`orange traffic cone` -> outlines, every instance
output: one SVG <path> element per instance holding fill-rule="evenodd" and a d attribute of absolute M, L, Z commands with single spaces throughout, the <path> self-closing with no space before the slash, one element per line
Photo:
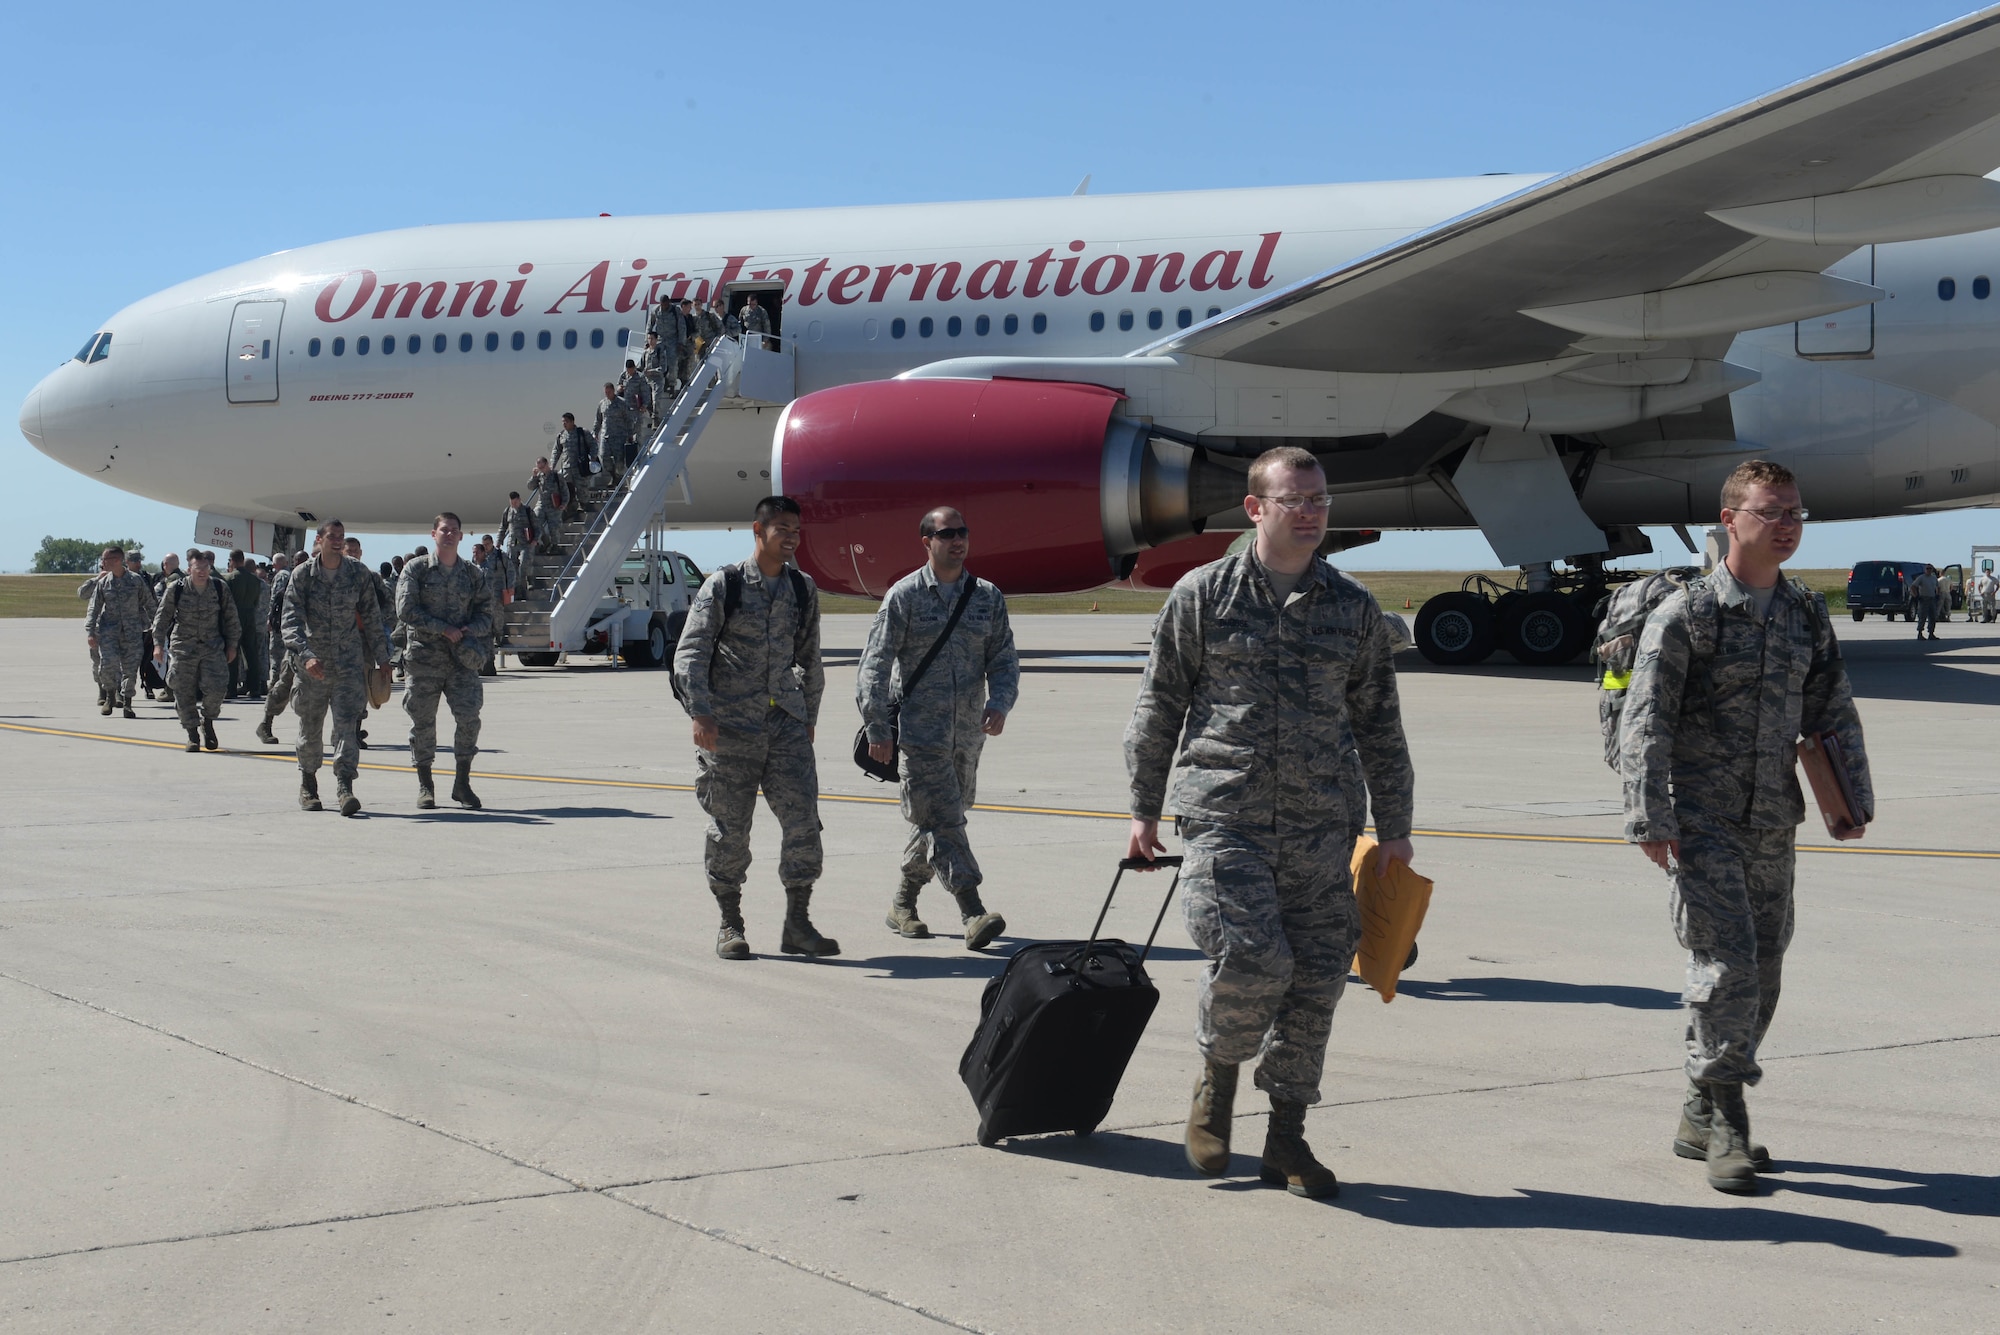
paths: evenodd
<path fill-rule="evenodd" d="M 1093 602 L 1090 610 L 1093 612 L 1099 611 L 1099 606 L 1097 602 Z"/>
<path fill-rule="evenodd" d="M 1410 598 L 1406 597 L 1405 605 L 1405 609 L 1409 611 L 1412 607 L 1412 603 Z"/>

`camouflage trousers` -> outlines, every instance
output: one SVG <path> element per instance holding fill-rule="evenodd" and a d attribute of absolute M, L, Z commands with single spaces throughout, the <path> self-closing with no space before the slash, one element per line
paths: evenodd
<path fill-rule="evenodd" d="M 289 668 L 288 655 L 284 647 L 281 634 L 275 630 L 268 633 L 266 644 L 267 688 L 274 686 Z"/>
<path fill-rule="evenodd" d="M 127 700 L 136 695 L 143 652 L 142 633 L 135 629 L 125 634 L 116 627 L 100 632 L 96 660 L 96 679 L 100 687 L 111 692 L 116 699 Z"/>
<path fill-rule="evenodd" d="M 300 723 L 295 757 L 303 774 L 315 774 L 321 766 L 324 753 L 324 732 L 329 711 L 332 717 L 333 768 L 337 778 L 353 781 L 358 774 L 359 726 L 368 701 L 363 671 L 344 671 L 325 663 L 326 679 L 319 680 L 302 671 L 296 673 L 292 705 Z"/>
<path fill-rule="evenodd" d="M 175 654 L 170 667 L 169 684 L 173 691 L 176 711 L 183 728 L 192 731 L 199 726 L 203 714 L 213 720 L 222 708 L 227 686 L 227 671 L 224 650 L 207 649 L 203 650 L 183 650 Z"/>
<path fill-rule="evenodd" d="M 298 674 L 295 659 L 289 651 L 281 651 L 277 664 L 278 669 L 271 684 L 264 708 L 266 721 L 274 719 L 285 710 L 292 697 Z"/>
<path fill-rule="evenodd" d="M 441 695 L 449 707 L 454 721 L 453 755 L 462 761 L 477 755 L 484 687 L 477 670 L 461 667 L 448 673 L 409 672 L 401 704 L 411 721 L 410 752 L 413 765 L 431 766 L 437 750 L 437 713 Z"/>
<path fill-rule="evenodd" d="M 783 710 L 771 709 L 761 734 L 722 729 L 715 752 L 697 751 L 696 799 L 710 820 L 704 843 L 705 870 L 711 890 L 719 895 L 740 893 L 751 861 L 749 839 L 758 788 L 783 830 L 778 875 L 786 888 L 809 888 L 817 882 L 824 862 L 818 813 L 816 760 L 805 724 Z"/>
<path fill-rule="evenodd" d="M 967 837 L 966 812 L 976 799 L 976 775 L 982 745 L 948 748 L 901 748 L 901 810 L 911 828 L 902 865 L 903 888 L 917 891 L 935 876 L 943 887 L 954 894 L 977 889 L 984 879 Z"/>
<path fill-rule="evenodd" d="M 1783 956 L 1793 934 L 1794 828 L 1763 829 L 1695 811 L 1677 810 L 1681 833 L 1678 871 L 1672 880 L 1671 911 L 1679 943 L 1690 952 L 1683 1000 L 1688 1008 L 1686 1072 L 1691 1081 L 1756 1084 L 1762 1075 L 1756 1054 L 1773 1018 L 1780 994 Z"/>
<path fill-rule="evenodd" d="M 1192 939 L 1209 959 L 1197 1003 L 1197 1044 L 1206 1059 L 1232 1065 L 1260 1058 L 1254 1084 L 1275 1097 L 1310 1104 L 1317 1101 L 1331 1021 L 1360 938 L 1360 916 L 1348 872 L 1353 840 L 1344 825 L 1274 832 L 1180 820 L 1185 860 L 1182 882 L 1184 918 Z"/>

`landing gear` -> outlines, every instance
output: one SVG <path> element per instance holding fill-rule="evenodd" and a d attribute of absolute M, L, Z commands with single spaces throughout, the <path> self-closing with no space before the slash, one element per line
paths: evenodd
<path fill-rule="evenodd" d="M 1413 632 L 1416 645 L 1425 658 L 1438 665 L 1449 666 L 1467 665 L 1481 662 L 1492 653 L 1496 643 L 1493 604 L 1481 593 L 1466 590 L 1438 595 L 1428 600 L 1418 614 Z"/>
<path fill-rule="evenodd" d="M 1572 661 L 1588 646 L 1594 622 L 1570 594 L 1546 590 L 1523 594 L 1511 600 L 1498 624 L 1498 642 L 1525 666 L 1555 666 Z"/>
<path fill-rule="evenodd" d="M 1597 607 L 1611 586 L 1644 572 L 1605 572 L 1601 559 L 1585 559 L 1578 569 L 1557 570 L 1542 564 L 1524 571 L 1512 589 L 1480 574 L 1468 577 L 1460 590 L 1431 597 L 1418 613 L 1413 633 L 1417 649 L 1431 662 L 1443 666 L 1464 666 L 1484 661 L 1496 648 L 1505 650 L 1524 666 L 1547 667 L 1571 663 L 1587 649 L 1598 620 Z"/>

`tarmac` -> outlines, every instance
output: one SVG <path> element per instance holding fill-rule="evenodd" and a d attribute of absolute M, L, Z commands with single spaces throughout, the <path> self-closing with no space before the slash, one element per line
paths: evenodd
<path fill-rule="evenodd" d="M 661 674 L 588 663 L 489 679 L 477 812 L 417 812 L 399 709 L 375 717 L 358 819 L 298 812 L 289 757 L 252 739 L 258 707 L 231 702 L 218 754 L 186 755 L 170 706 L 141 703 L 139 721 L 98 717 L 77 621 L 0 622 L 0 1330 L 13 1331 L 1273 1331 L 1973 1331 L 2000 1327 L 2000 832 L 2000 628 L 1951 623 L 1929 644 L 1902 623 L 1840 623 L 1863 712 L 1881 809 L 1862 844 L 1833 848 L 1815 819 L 1800 831 L 1798 929 L 1752 1115 L 1780 1165 L 1755 1199 L 1722 1196 L 1668 1149 L 1681 1098 L 1681 978 L 1664 877 L 1619 838 L 1619 785 L 1602 763 L 1588 668 L 1438 670 L 1402 654 L 1402 698 L 1417 771 L 1417 868 L 1437 881 L 1418 961 L 1392 1005 L 1354 982 L 1340 1007 L 1310 1141 L 1343 1181 L 1338 1200 L 1312 1203 L 1256 1183 L 1265 1104 L 1244 1080 L 1232 1174 L 1201 1180 L 1182 1161 L 1199 956 L 1171 911 L 1150 966 L 1163 997 L 1103 1130 L 981 1146 L 956 1064 L 1006 949 L 1087 932 L 1127 836 L 1122 745 L 1147 619 L 1083 615 L 1018 618 L 1029 671 L 1004 737 L 988 742 L 971 836 L 1010 931 L 991 954 L 965 952 L 941 892 L 922 900 L 938 938 L 906 942 L 882 925 L 905 834 L 892 794 L 851 766 L 853 664 L 867 619 L 828 617 L 828 689 L 818 742 L 828 863 L 813 916 L 845 953 L 820 962 L 777 956 L 776 830 L 761 812 L 747 897 L 752 962 L 716 959 L 687 724 Z M 1106 930 L 1142 939 L 1167 879 L 1128 876 Z"/>

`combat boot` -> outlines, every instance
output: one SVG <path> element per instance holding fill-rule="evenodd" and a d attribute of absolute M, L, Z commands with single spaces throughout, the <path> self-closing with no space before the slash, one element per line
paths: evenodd
<path fill-rule="evenodd" d="M 185 750 L 190 753 L 200 752 L 201 748 L 201 738 L 197 729 L 193 727 L 187 727 L 188 740 Z"/>
<path fill-rule="evenodd" d="M 99 695 L 100 715 L 109 716 L 113 711 L 114 706 L 112 694 L 108 689 L 100 689 Z"/>
<path fill-rule="evenodd" d="M 1273 1096 L 1271 1114 L 1259 1172 L 1260 1180 L 1268 1184 L 1285 1186 L 1291 1194 L 1314 1199 L 1329 1198 L 1338 1195 L 1338 1183 L 1335 1174 L 1317 1161 L 1303 1135 L 1307 1105 Z"/>
<path fill-rule="evenodd" d="M 202 744 L 205 750 L 214 751 L 219 750 L 219 742 L 213 726 L 213 716 L 204 715 L 201 725 Z"/>
<path fill-rule="evenodd" d="M 1717 1190 L 1734 1194 L 1754 1194 L 1757 1190 L 1756 1171 L 1750 1155 L 1749 1120 L 1741 1082 L 1713 1082 L 1707 1086 L 1712 1106 L 1706 1151 L 1707 1179 L 1710 1186 Z"/>
<path fill-rule="evenodd" d="M 436 809 L 433 773 L 431 764 L 417 764 L 416 770 L 419 792 L 417 802 L 417 808 L 425 810 Z"/>
<path fill-rule="evenodd" d="M 299 803 L 302 811 L 317 812 L 323 809 L 318 790 L 316 774 L 301 772 Z"/>
<path fill-rule="evenodd" d="M 1207 1176 L 1221 1176 L 1228 1170 L 1234 1104 L 1238 1080 L 1239 1065 L 1217 1063 L 1209 1059 L 1195 1087 L 1185 1138 L 1186 1156 L 1191 1167 Z"/>
<path fill-rule="evenodd" d="M 721 924 L 718 930 L 715 951 L 718 957 L 727 960 L 743 960 L 752 957 L 745 933 L 745 924 L 740 911 L 740 892 L 717 892 L 716 896 L 721 912 Z"/>
<path fill-rule="evenodd" d="M 976 888 L 953 892 L 962 917 L 965 949 L 980 951 L 1005 931 L 1006 923 L 1001 915 L 986 911 Z"/>
<path fill-rule="evenodd" d="M 787 912 L 781 933 L 781 952 L 787 954 L 800 954 L 818 957 L 839 955 L 838 942 L 820 934 L 808 918 L 808 907 L 812 892 L 812 887 L 792 888 L 786 890 Z"/>
<path fill-rule="evenodd" d="M 156 698 L 163 703 L 171 703 L 175 701 L 175 696 L 171 686 L 160 688 Z"/>
<path fill-rule="evenodd" d="M 1712 1107 L 1708 1092 L 1698 1083 L 1690 1080 L 1683 1104 L 1681 1120 L 1673 1141 L 1673 1152 L 1679 1157 L 1696 1160 L 1706 1160 Z M 1752 1142 L 1749 1147 L 1750 1159 L 1757 1172 L 1770 1171 L 1772 1161 L 1766 1146 Z"/>
<path fill-rule="evenodd" d="M 361 811 L 361 805 L 352 788 L 352 781 L 345 778 L 338 778 L 336 795 L 339 805 L 339 813 L 345 817 L 350 817 Z"/>
<path fill-rule="evenodd" d="M 123 717 L 127 719 L 136 719 L 137 715 L 133 708 L 131 696 L 125 696 L 120 699 Z"/>
<path fill-rule="evenodd" d="M 474 793 L 469 783 L 472 761 L 471 756 L 461 756 L 456 758 L 456 777 L 450 796 L 455 802 L 470 810 L 482 810 L 482 803 Z"/>
<path fill-rule="evenodd" d="M 272 717 L 266 713 L 255 733 L 256 738 L 268 745 L 279 745 L 280 743 L 272 728 Z"/>
<path fill-rule="evenodd" d="M 896 893 L 885 922 L 889 928 L 905 938 L 926 939 L 931 935 L 929 927 L 918 917 L 916 903 L 921 887 L 915 887 L 905 884 Z"/>

